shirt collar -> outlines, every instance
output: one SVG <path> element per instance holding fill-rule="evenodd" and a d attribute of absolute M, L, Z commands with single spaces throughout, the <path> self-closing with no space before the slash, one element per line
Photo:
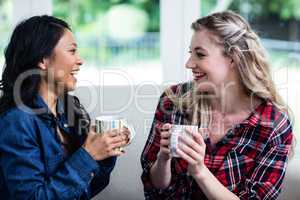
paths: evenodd
<path fill-rule="evenodd" d="M 41 96 L 37 94 L 35 97 L 34 106 L 34 112 L 39 115 L 53 115 L 54 117 L 54 114 L 53 114 L 44 100 Z M 60 115 L 64 114 L 64 107 L 63 100 L 62 98 L 58 98 L 56 108 L 57 114 Z"/>
<path fill-rule="evenodd" d="M 273 127 L 273 122 L 270 115 L 272 114 L 274 105 L 271 101 L 267 100 L 265 101 L 264 101 L 259 105 L 258 105 L 255 109 L 250 115 L 242 124 L 244 124 L 253 127 L 261 126 L 268 127 Z"/>

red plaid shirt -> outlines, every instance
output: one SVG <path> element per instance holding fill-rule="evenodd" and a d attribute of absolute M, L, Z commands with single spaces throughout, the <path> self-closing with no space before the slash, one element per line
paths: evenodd
<path fill-rule="evenodd" d="M 209 139 L 205 141 L 206 147 L 205 163 L 208 168 L 222 184 L 235 194 L 241 199 L 276 199 L 281 189 L 288 159 L 288 153 L 291 146 L 293 136 L 292 131 L 292 127 L 287 115 L 279 110 L 272 102 L 266 101 L 257 107 L 253 113 L 245 120 L 233 128 L 212 148 Z M 179 158 L 172 158 L 171 165 L 171 171 L 172 175 L 171 182 L 168 188 L 163 190 L 155 188 L 152 184 L 150 178 L 150 169 L 156 160 L 160 147 L 160 136 L 159 129 L 163 123 L 180 124 L 184 124 L 185 114 L 178 111 L 170 99 L 169 100 L 164 93 L 160 98 L 159 104 L 156 110 L 152 127 L 141 157 L 141 161 L 143 172 L 141 177 L 144 185 L 144 193 L 146 199 L 192 199 L 196 197 L 199 199 L 207 199 L 192 177 L 187 174 L 187 162 Z M 182 84 L 181 89 L 189 90 L 188 84 Z M 172 86 L 173 93 L 177 91 L 179 85 Z"/>

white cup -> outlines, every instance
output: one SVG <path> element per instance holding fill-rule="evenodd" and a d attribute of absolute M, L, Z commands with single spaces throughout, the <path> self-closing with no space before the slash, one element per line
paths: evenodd
<path fill-rule="evenodd" d="M 128 145 L 130 144 L 136 134 L 134 129 L 133 126 L 127 123 L 126 119 L 120 116 L 108 115 L 104 115 L 102 116 L 96 117 L 95 122 L 96 129 L 96 133 L 101 134 L 107 131 L 114 129 L 120 129 L 124 127 L 128 128 L 130 132 Z"/>
<path fill-rule="evenodd" d="M 185 130 L 187 129 L 192 130 L 190 131 L 197 132 L 198 130 L 198 126 L 192 125 L 172 125 L 171 130 L 170 128 L 171 135 L 170 142 L 170 146 L 171 156 L 174 157 L 180 157 L 176 152 L 176 151 L 178 147 L 178 137 L 179 135 L 185 137 L 193 137 Z"/>

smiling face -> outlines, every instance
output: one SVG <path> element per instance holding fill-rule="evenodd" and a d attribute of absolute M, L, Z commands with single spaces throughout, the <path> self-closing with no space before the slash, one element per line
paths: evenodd
<path fill-rule="evenodd" d="M 75 75 L 77 74 L 80 68 L 80 65 L 82 65 L 82 61 L 77 52 L 77 45 L 73 36 L 72 32 L 66 29 L 63 35 L 58 42 L 55 47 L 52 56 L 49 58 L 45 59 L 45 63 L 46 79 L 45 83 L 54 85 L 54 90 L 59 93 L 67 91 L 71 91 L 75 89 L 76 81 Z"/>
<path fill-rule="evenodd" d="M 197 83 L 199 91 L 204 92 L 210 92 L 214 89 L 222 87 L 222 85 L 230 82 L 234 80 L 235 74 L 231 58 L 224 55 L 223 51 L 223 47 L 217 43 L 217 37 L 210 32 L 205 29 L 199 31 L 195 31 L 193 35 L 191 40 L 190 51 L 190 56 L 186 64 L 186 68 L 191 69 L 193 73 L 193 80 Z"/>

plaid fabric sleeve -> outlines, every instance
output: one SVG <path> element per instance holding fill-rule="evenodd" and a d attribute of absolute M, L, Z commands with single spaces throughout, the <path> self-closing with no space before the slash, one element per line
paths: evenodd
<path fill-rule="evenodd" d="M 292 139 L 293 139 L 292 128 L 287 116 L 282 113 L 275 122 L 274 125 L 275 125 L 268 142 L 264 150 L 261 154 L 256 161 L 256 166 L 253 172 L 250 177 L 246 177 L 243 190 L 239 192 L 240 199 L 248 199 L 252 200 L 257 199 L 271 200 L 275 200 L 278 196 L 282 188 L 283 179 L 284 177 L 288 159 L 288 154 L 291 147 Z"/>
<path fill-rule="evenodd" d="M 168 199 L 168 197 L 173 196 L 175 192 L 175 187 L 174 186 L 176 182 L 176 175 L 172 173 L 172 179 L 169 187 L 163 190 L 155 188 L 152 183 L 150 179 L 150 170 L 152 166 L 155 162 L 160 148 L 160 130 L 161 126 L 165 123 L 171 123 L 171 117 L 174 106 L 170 99 L 169 100 L 166 96 L 164 92 L 160 98 L 155 114 L 151 129 L 141 157 L 141 163 L 143 171 L 141 177 L 144 187 L 144 191 L 145 199 Z"/>

